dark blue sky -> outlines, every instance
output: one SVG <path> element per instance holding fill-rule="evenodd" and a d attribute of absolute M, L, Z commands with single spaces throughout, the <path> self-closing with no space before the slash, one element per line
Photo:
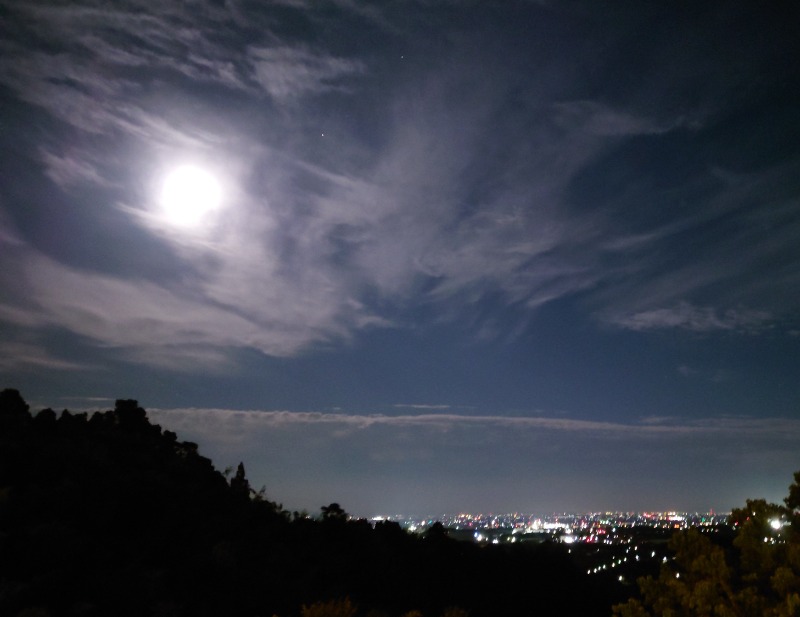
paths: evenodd
<path fill-rule="evenodd" d="M 0 374 L 4 387 L 17 387 L 35 408 L 103 409 L 117 398 L 137 398 L 158 422 L 199 443 L 220 469 L 244 460 L 251 482 L 288 507 L 315 509 L 334 500 L 357 514 L 470 510 L 729 509 L 751 496 L 779 500 L 800 462 L 800 57 L 796 5 L 723 2 L 677 9 L 656 3 L 528 2 L 193 1 L 181 3 L 121 2 L 5 2 L 0 28 Z M 200 174 L 187 185 L 190 212 L 178 215 L 164 188 L 173 170 L 188 166 Z"/>

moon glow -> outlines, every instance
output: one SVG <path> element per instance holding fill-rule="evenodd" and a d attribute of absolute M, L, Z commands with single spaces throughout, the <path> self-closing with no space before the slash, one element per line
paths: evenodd
<path fill-rule="evenodd" d="M 165 177 L 160 197 L 160 205 L 167 222 L 180 227 L 195 227 L 204 221 L 208 215 L 219 208 L 222 196 L 220 184 L 212 174 L 201 168 L 189 165 L 184 165 L 173 170 Z"/>

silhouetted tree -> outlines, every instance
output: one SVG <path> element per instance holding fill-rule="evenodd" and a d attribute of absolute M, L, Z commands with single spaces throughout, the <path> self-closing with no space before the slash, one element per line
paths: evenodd
<path fill-rule="evenodd" d="M 673 562 L 664 564 L 658 577 L 647 577 L 639 580 L 641 598 L 614 607 L 614 614 L 620 617 L 678 617 L 682 616 L 715 617 L 759 616 L 794 617 L 800 614 L 800 530 L 797 526 L 796 505 L 797 487 L 800 475 L 795 473 L 795 480 L 786 499 L 787 507 L 761 500 L 747 500 L 746 507 L 732 511 L 731 522 L 738 528 L 731 552 L 725 550 L 695 529 L 674 535 L 669 545 L 675 553 Z"/>
<path fill-rule="evenodd" d="M 138 405 L 138 401 L 131 399 L 118 399 L 115 403 L 114 416 L 116 421 L 122 429 L 132 432 L 146 432 L 151 429 L 155 428 L 149 422 L 147 418 L 146 411 Z"/>
<path fill-rule="evenodd" d="M 19 418 L 29 416 L 29 408 L 19 391 L 11 388 L 7 388 L 0 393 L 0 415 L 9 418 Z"/>
<path fill-rule="evenodd" d="M 800 471 L 794 472 L 794 481 L 792 485 L 790 485 L 788 495 L 784 500 L 784 502 L 794 520 L 793 521 L 793 528 L 800 530 L 800 521 L 796 519 L 800 514 Z"/>
<path fill-rule="evenodd" d="M 447 534 L 446 530 L 444 526 L 440 521 L 437 521 L 426 530 L 425 535 L 426 539 L 437 541 L 442 541 L 447 538 Z"/>
<path fill-rule="evenodd" d="M 322 521 L 333 522 L 343 522 L 347 520 L 348 516 L 344 509 L 337 503 L 331 503 L 330 505 L 321 507 L 322 517 Z"/>
<path fill-rule="evenodd" d="M 46 408 L 38 413 L 34 418 L 34 421 L 37 425 L 45 427 L 51 427 L 55 426 L 57 419 L 55 412 L 51 408 Z"/>
<path fill-rule="evenodd" d="M 230 481 L 198 452 L 198 446 L 150 423 L 145 412 L 134 399 L 119 399 L 112 410 L 92 414 L 42 411 L 34 419 L 19 393 L 12 390 L 0 394 L 0 615 L 43 614 L 130 617 L 143 615 L 210 616 L 296 615 L 303 610 L 358 610 L 358 615 L 396 617 L 417 609 L 419 615 L 441 617 L 448 606 L 464 606 L 475 617 L 515 614 L 606 616 L 611 603 L 600 596 L 568 594 L 575 581 L 570 565 L 555 553 L 535 547 L 519 551 L 506 547 L 484 547 L 453 541 L 436 542 L 407 533 L 395 522 L 352 521 L 337 502 L 321 508 L 320 521 L 298 512 L 294 517 L 260 493 L 253 493 L 241 463 Z M 329 598 L 347 598 L 349 603 L 329 604 Z M 433 535 L 444 536 L 444 528 L 436 525 Z"/>
<path fill-rule="evenodd" d="M 248 480 L 247 480 L 243 462 L 240 462 L 237 467 L 235 475 L 230 482 L 231 490 L 237 495 L 250 498 L 251 488 Z"/>

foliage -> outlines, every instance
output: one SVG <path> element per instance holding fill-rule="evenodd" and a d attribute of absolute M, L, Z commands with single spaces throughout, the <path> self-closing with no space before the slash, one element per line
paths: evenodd
<path fill-rule="evenodd" d="M 347 520 L 348 516 L 344 509 L 337 503 L 331 503 L 330 505 L 321 507 L 321 512 L 322 520 L 329 522 L 344 522 Z"/>
<path fill-rule="evenodd" d="M 449 607 L 445 609 L 441 617 L 468 617 L 469 613 L 463 609 L 459 607 Z"/>
<path fill-rule="evenodd" d="M 663 565 L 659 576 L 639 579 L 641 597 L 615 607 L 614 614 L 620 617 L 679 617 L 683 616 L 710 617 L 788 617 L 800 615 L 800 529 L 798 525 L 798 498 L 800 494 L 800 472 L 798 472 L 785 500 L 786 507 L 763 500 L 747 500 L 745 507 L 732 511 L 731 522 L 738 529 L 732 546 L 727 548 L 716 544 L 696 529 L 674 535 L 670 545 L 674 553 L 674 562 Z"/>
<path fill-rule="evenodd" d="M 303 605 L 301 609 L 301 617 L 355 617 L 356 608 L 348 597 L 340 600 L 330 600 L 326 602 L 317 602 L 309 606 Z"/>
<path fill-rule="evenodd" d="M 333 600 L 321 602 L 317 602 L 309 606 L 303 605 L 301 609 L 301 617 L 354 617 L 357 612 L 357 608 L 348 597 L 343 599 Z M 448 607 L 441 613 L 441 617 L 469 617 L 469 612 L 459 607 Z M 424 617 L 423 613 L 418 610 L 412 610 L 403 614 L 401 617 Z M 377 613 L 371 612 L 366 617 L 374 617 Z"/>

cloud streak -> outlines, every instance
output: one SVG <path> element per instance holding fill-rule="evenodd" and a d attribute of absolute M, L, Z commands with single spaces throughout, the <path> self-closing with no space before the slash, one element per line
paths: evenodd
<path fill-rule="evenodd" d="M 697 332 L 705 332 L 717 330 L 728 330 L 744 332 L 757 332 L 773 318 L 768 312 L 746 309 L 729 309 L 720 315 L 714 307 L 696 307 L 684 301 L 672 308 L 663 308 L 639 312 L 626 317 L 619 318 L 616 323 L 622 327 L 637 331 L 643 331 L 657 329 L 684 329 Z"/>
<path fill-rule="evenodd" d="M 327 92 L 333 90 L 343 91 L 347 88 L 340 84 L 343 78 L 364 72 L 364 65 L 358 61 L 322 55 L 303 48 L 281 47 L 262 48 L 256 47 L 248 50 L 248 55 L 251 59 L 255 79 L 274 99 L 285 104 L 300 96 Z"/>
<path fill-rule="evenodd" d="M 60 359 L 52 354 L 44 347 L 35 343 L 5 341 L 0 344 L 0 370 L 7 371 L 17 371 L 21 370 L 33 372 L 41 370 L 71 371 L 95 369 L 99 367 Z"/>
<path fill-rule="evenodd" d="M 177 409 L 152 409 L 148 411 L 154 418 L 167 419 L 172 423 L 178 422 L 187 426 L 206 424 L 223 425 L 227 423 L 239 427 L 270 429 L 298 425 L 314 425 L 344 427 L 360 430 L 380 427 L 393 428 L 413 427 L 446 431 L 462 427 L 473 427 L 480 430 L 494 428 L 590 433 L 600 436 L 628 435 L 682 437 L 693 435 L 721 434 L 747 436 L 757 434 L 790 439 L 800 436 L 800 421 L 784 418 L 726 417 L 691 420 L 672 418 L 646 418 L 638 423 L 600 422 L 591 420 L 560 418 L 456 414 L 448 413 L 401 415 L 328 413 L 317 412 L 228 410 L 224 409 L 181 408 Z M 409 406 L 414 408 L 433 409 L 441 406 Z"/>

